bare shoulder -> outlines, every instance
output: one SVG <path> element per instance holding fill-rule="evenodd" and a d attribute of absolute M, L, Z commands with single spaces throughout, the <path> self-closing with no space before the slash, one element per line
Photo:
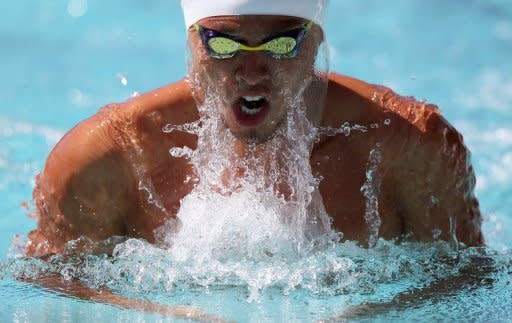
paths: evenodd
<path fill-rule="evenodd" d="M 343 121 L 352 121 L 367 125 L 373 124 L 382 131 L 376 131 L 381 138 L 394 139 L 405 144 L 405 142 L 399 140 L 401 136 L 414 144 L 415 139 L 425 144 L 441 145 L 446 146 L 446 141 L 463 146 L 463 139 L 461 135 L 443 116 L 437 105 L 417 100 L 413 97 L 399 95 L 389 88 L 381 85 L 372 84 L 350 77 L 338 74 L 331 74 L 329 81 L 329 88 L 327 100 L 325 122 L 338 124 Z M 400 145 L 399 149 L 404 147 Z"/>
<path fill-rule="evenodd" d="M 329 87 L 327 102 L 327 111 L 333 113 L 333 110 L 339 110 L 340 102 L 347 106 L 356 107 L 351 109 L 346 109 L 344 118 L 360 118 L 364 116 L 369 119 L 374 119 L 380 115 L 385 115 L 387 117 L 400 117 L 406 123 L 411 125 L 422 131 L 426 131 L 426 125 L 436 120 L 449 125 L 441 116 L 441 112 L 436 105 L 417 100 L 413 97 L 409 96 L 403 96 L 396 93 L 390 88 L 380 85 L 368 83 L 361 80 L 340 74 L 332 73 L 329 78 Z"/>
<path fill-rule="evenodd" d="M 476 179 L 471 162 L 469 150 L 464 143 L 463 137 L 442 115 L 441 111 L 436 105 L 399 95 L 387 87 L 371 84 L 349 77 L 336 74 L 331 74 L 324 121 L 324 125 L 335 126 L 345 122 L 367 126 L 367 131 L 362 137 L 349 139 L 357 143 L 357 147 L 365 147 L 357 152 L 354 147 L 355 155 L 368 155 L 368 150 L 378 146 L 381 151 L 382 161 L 381 165 L 382 185 L 386 190 L 381 190 L 381 197 L 394 205 L 393 210 L 401 219 L 404 233 L 415 239 L 427 241 L 437 238 L 478 246 L 484 242 L 481 233 L 481 216 L 478 203 L 474 193 Z"/>
<path fill-rule="evenodd" d="M 38 227 L 29 234 L 32 242 L 28 249 L 29 254 L 43 254 L 51 252 L 61 252 L 65 242 L 83 236 L 96 240 L 102 240 L 114 235 L 125 235 L 127 228 L 127 218 L 134 218 L 140 210 L 140 193 L 138 189 L 138 173 L 133 162 L 140 162 L 143 168 L 145 154 L 137 152 L 146 149 L 150 151 L 154 150 L 148 143 L 156 140 L 152 145 L 158 145 L 159 138 L 152 136 L 152 123 L 183 123 L 195 118 L 195 107 L 187 83 L 181 81 L 131 99 L 123 103 L 106 105 L 93 116 L 81 122 L 67 133 L 52 150 L 46 161 L 43 171 L 38 175 L 33 195 L 36 203 L 38 219 Z M 154 132 L 162 134 L 161 127 Z"/>
<path fill-rule="evenodd" d="M 198 119 L 197 111 L 190 87 L 185 79 L 151 91 L 126 101 L 122 105 L 126 112 L 126 117 L 132 120 L 136 120 L 152 113 L 160 113 L 167 120 L 171 120 L 176 123 L 184 123 L 193 121 Z"/>
<path fill-rule="evenodd" d="M 83 163 L 98 159 L 105 155 L 120 154 L 124 153 L 132 140 L 131 135 L 138 135 L 133 127 L 144 122 L 145 118 L 159 116 L 167 122 L 172 122 L 178 124 L 189 122 L 197 119 L 197 112 L 187 83 L 183 80 L 133 98 L 121 103 L 110 104 L 103 107 L 95 114 L 89 118 L 81 122 L 65 134 L 49 155 L 45 167 L 45 172 L 55 165 L 65 163 L 71 166 L 58 170 L 62 176 L 65 170 L 73 172 L 83 167 Z"/>

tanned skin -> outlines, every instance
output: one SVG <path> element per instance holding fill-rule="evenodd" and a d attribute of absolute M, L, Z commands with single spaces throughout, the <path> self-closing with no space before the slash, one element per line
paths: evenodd
<path fill-rule="evenodd" d="M 404 238 L 422 241 L 431 241 L 437 238 L 473 246 L 482 245 L 481 216 L 477 200 L 474 195 L 475 178 L 468 151 L 460 134 L 444 119 L 436 106 L 397 95 L 387 88 L 333 73 L 329 75 L 325 103 L 309 114 L 318 126 L 338 128 L 344 124 L 366 126 L 367 132 L 353 131 L 348 135 L 323 136 L 313 149 L 310 160 L 314 175 L 323 178 L 319 188 L 327 213 L 333 218 L 332 226 L 343 233 L 343 239 L 359 241 L 363 245 L 368 243 L 369 229 L 364 217 L 368 201 L 360 190 L 367 180 L 367 167 L 372 150 L 378 149 L 381 155 L 375 175 L 378 180 L 378 212 L 382 222 L 378 234 L 385 239 Z M 109 105 L 68 132 L 54 148 L 37 180 L 34 196 L 37 205 L 38 227 L 29 234 L 31 241 L 27 247 L 27 254 L 39 256 L 62 252 L 66 242 L 84 236 L 94 241 L 101 241 L 113 236 L 121 236 L 141 238 L 153 243 L 158 242 L 155 231 L 169 219 L 175 218 L 181 201 L 194 187 L 196 173 L 186 158 L 174 158 L 168 153 L 171 147 L 196 147 L 197 136 L 182 132 L 163 133 L 162 129 L 168 124 L 178 125 L 195 121 L 199 118 L 197 105 L 201 100 L 200 94 L 193 93 L 189 83 L 183 80 L 118 104 Z M 195 63 L 213 84 L 219 79 L 235 98 L 236 93 L 257 89 L 275 103 L 267 119 L 255 129 L 248 129 L 236 124 L 228 107 L 221 111 L 227 127 L 236 135 L 243 151 L 247 132 L 264 138 L 273 132 L 285 109 L 276 93 L 282 84 L 270 84 L 275 64 L 282 64 L 289 73 L 288 86 L 297 86 L 301 81 L 301 66 L 310 66 L 322 34 L 321 29 L 315 26 L 301 48 L 301 52 L 296 58 L 280 61 L 262 53 L 244 53 L 228 60 L 215 60 L 207 55 L 196 32 L 189 30 L 189 42 Z M 242 16 L 203 19 L 200 23 L 217 30 L 234 33 L 252 45 L 276 31 L 285 30 L 304 23 L 301 19 L 277 16 Z M 153 195 L 149 199 L 148 187 Z"/>

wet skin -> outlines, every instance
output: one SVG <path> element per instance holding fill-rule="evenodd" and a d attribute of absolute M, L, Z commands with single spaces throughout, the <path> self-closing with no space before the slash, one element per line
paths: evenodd
<path fill-rule="evenodd" d="M 344 239 L 368 243 L 369 231 L 364 217 L 368 206 L 361 188 L 367 180 L 367 168 L 372 150 L 379 149 L 381 156 L 374 178 L 381 222 L 380 236 L 387 239 L 402 238 L 425 241 L 457 239 L 467 245 L 483 244 L 479 206 L 474 194 L 475 179 L 468 152 L 459 133 L 443 118 L 436 106 L 399 96 L 389 89 L 333 73 L 329 75 L 325 98 L 308 100 L 308 118 L 317 126 L 338 128 L 346 122 L 367 127 L 367 132 L 352 131 L 350 135 L 323 136 L 313 149 L 310 160 L 314 175 L 321 177 L 320 192 L 327 212 L 332 218 L 334 228 L 342 232 Z M 155 230 L 176 216 L 182 198 L 192 190 L 195 180 L 186 181 L 186 177 L 195 177 L 195 171 L 185 158 L 175 158 L 169 155 L 169 148 L 185 146 L 196 148 L 196 135 L 181 132 L 163 133 L 162 128 L 169 124 L 185 124 L 199 119 L 197 104 L 204 100 L 204 94 L 197 88 L 193 92 L 187 82 L 180 81 L 119 104 L 109 105 L 68 132 L 51 152 L 37 181 L 33 196 L 37 207 L 38 227 L 29 234 L 28 255 L 39 255 L 62 252 L 66 242 L 84 236 L 98 242 L 113 236 L 139 237 L 152 242 L 159 242 Z M 293 59 L 277 60 L 263 53 L 241 53 L 229 60 L 215 60 L 207 55 L 197 33 L 190 31 L 189 38 L 194 66 L 192 74 L 202 75 L 198 82 L 203 86 L 213 86 L 225 99 L 219 111 L 225 124 L 237 137 L 239 151 L 233 153 L 243 154 L 248 137 L 264 142 L 285 118 L 286 106 L 278 91 L 284 86 L 296 91 L 313 70 L 312 66 L 316 49 L 322 37 L 321 29 L 315 26 L 304 42 L 299 55 Z M 273 16 L 242 16 L 205 19 L 200 23 L 207 27 L 235 35 L 246 40 L 249 45 L 257 45 L 266 37 L 278 31 L 285 31 L 304 24 L 302 19 Z M 268 105 L 265 118 L 250 126 L 244 125 L 237 117 L 237 100 L 246 95 L 264 96 Z M 275 71 L 286 71 L 286 77 L 279 76 Z M 153 194 L 148 200 L 148 188 Z"/>

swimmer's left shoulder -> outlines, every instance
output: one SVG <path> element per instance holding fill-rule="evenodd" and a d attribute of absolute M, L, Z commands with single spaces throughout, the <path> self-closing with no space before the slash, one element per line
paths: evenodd
<path fill-rule="evenodd" d="M 334 95 L 343 93 L 345 94 L 350 93 L 363 99 L 371 99 L 374 95 L 377 86 L 349 76 L 336 73 L 331 73 L 329 76 L 329 91 L 328 95 Z"/>
<path fill-rule="evenodd" d="M 358 79 L 336 73 L 332 73 L 329 78 L 327 97 L 325 110 L 326 120 L 334 121 L 335 123 L 344 122 L 363 124 L 370 123 L 378 123 L 383 122 L 386 118 L 403 117 L 406 113 L 400 114 L 401 109 L 401 105 L 409 105 L 414 102 L 408 102 L 406 98 L 396 95 L 392 90 L 383 86 L 368 83 Z"/>
<path fill-rule="evenodd" d="M 353 78 L 333 73 L 330 79 L 330 87 L 338 89 L 341 93 L 348 92 L 367 103 L 366 105 L 359 105 L 357 110 L 359 114 L 368 114 L 368 120 L 381 121 L 383 119 L 392 126 L 383 128 L 392 130 L 387 133 L 380 133 L 380 135 L 388 136 L 386 140 L 397 143 L 397 147 L 405 147 L 401 144 L 406 144 L 402 139 L 407 139 L 407 143 L 411 147 L 420 147 L 424 150 L 436 151 L 449 149 L 457 156 L 464 158 L 470 154 L 462 135 L 449 121 L 444 118 L 440 109 L 437 105 L 416 99 L 410 96 L 401 96 L 386 86 L 372 84 Z M 420 155 L 417 150 L 411 149 L 416 157 Z M 397 148 L 398 152 L 403 148 Z"/>
<path fill-rule="evenodd" d="M 424 101 L 420 101 L 410 96 L 403 96 L 398 94 L 391 89 L 385 86 L 375 84 L 371 84 L 348 76 L 332 73 L 329 79 L 329 96 L 331 96 L 331 101 L 339 102 L 343 102 L 345 106 L 349 105 L 357 109 L 350 109 L 356 114 L 370 116 L 376 121 L 380 119 L 379 116 L 391 117 L 395 117 L 423 132 L 431 131 L 437 128 L 448 128 L 453 131 L 453 127 L 443 118 L 442 113 L 438 106 Z"/>
<path fill-rule="evenodd" d="M 445 119 L 436 105 L 417 100 L 413 97 L 401 96 L 385 86 L 376 85 L 342 75 L 332 74 L 329 79 L 329 87 L 326 111 L 330 111 L 330 117 L 337 116 L 337 122 L 364 120 L 359 124 L 369 123 L 380 124 L 384 118 L 385 127 L 380 126 L 367 133 L 377 135 L 364 138 L 368 141 L 374 140 L 381 143 L 383 161 L 381 167 L 391 184 L 394 204 L 398 207 L 403 224 L 403 232 L 416 240 L 429 241 L 433 239 L 432 233 L 434 229 L 441 232 L 440 238 L 449 242 L 452 238 L 469 246 L 479 246 L 483 244 L 481 225 L 482 220 L 478 202 L 474 193 L 476 180 L 470 158 L 470 152 L 464 143 L 462 135 Z"/>

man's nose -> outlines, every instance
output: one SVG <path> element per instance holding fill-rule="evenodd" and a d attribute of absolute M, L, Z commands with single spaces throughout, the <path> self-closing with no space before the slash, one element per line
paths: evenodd
<path fill-rule="evenodd" d="M 270 71 L 266 57 L 260 57 L 264 55 L 260 53 L 241 53 L 241 56 L 239 60 L 239 65 L 236 70 L 235 73 L 236 80 L 242 85 L 254 86 L 270 80 Z"/>

